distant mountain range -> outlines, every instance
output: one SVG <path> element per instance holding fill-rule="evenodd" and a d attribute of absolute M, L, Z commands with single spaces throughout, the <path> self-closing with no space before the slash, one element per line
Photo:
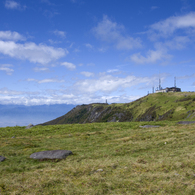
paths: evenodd
<path fill-rule="evenodd" d="M 43 125 L 67 124 L 78 123 L 106 122 L 142 121 L 152 121 L 171 120 L 175 121 L 180 120 L 195 120 L 195 92 L 170 92 L 168 93 L 154 93 L 141 98 L 135 101 L 129 103 L 121 104 L 95 104 L 83 105 L 77 106 L 70 111 L 66 114 L 53 120 L 47 122 L 42 124 Z"/>
<path fill-rule="evenodd" d="M 77 105 L 61 104 L 56 104 L 54 105 L 44 105 L 34 106 L 14 105 L 0 105 L 0 127 L 13 126 L 17 126 L 15 125 L 21 126 L 25 126 L 31 123 L 35 125 L 41 123 L 48 121 L 65 114 Z"/>

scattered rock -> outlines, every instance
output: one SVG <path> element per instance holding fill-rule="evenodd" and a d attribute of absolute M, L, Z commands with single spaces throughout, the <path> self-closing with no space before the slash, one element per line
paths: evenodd
<path fill-rule="evenodd" d="M 6 158 L 2 156 L 0 156 L 0 162 L 4 161 Z"/>
<path fill-rule="evenodd" d="M 190 124 L 195 123 L 195 121 L 180 121 L 176 124 L 181 124 L 186 125 Z"/>
<path fill-rule="evenodd" d="M 28 127 L 27 125 L 25 129 L 29 129 L 33 127 L 34 125 L 33 124 L 29 124 Z"/>
<path fill-rule="evenodd" d="M 49 151 L 43 151 L 34 153 L 30 155 L 30 158 L 42 160 L 47 159 L 65 159 L 67 156 L 72 154 L 72 152 L 68 150 L 53 150 Z"/>
<path fill-rule="evenodd" d="M 153 125 L 143 125 L 145 126 L 140 126 L 138 127 L 145 128 L 156 128 L 161 126 L 155 125 L 157 126 Z"/>
<path fill-rule="evenodd" d="M 95 172 L 102 172 L 103 170 L 104 169 L 99 169 Z"/>

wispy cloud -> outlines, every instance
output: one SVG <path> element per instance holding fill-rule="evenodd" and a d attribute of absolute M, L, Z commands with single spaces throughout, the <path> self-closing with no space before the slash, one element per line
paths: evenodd
<path fill-rule="evenodd" d="M 167 54 L 166 50 L 162 49 L 159 49 L 155 50 L 149 50 L 146 55 L 146 56 L 141 55 L 141 53 L 136 53 L 130 56 L 130 59 L 134 62 L 138 64 L 154 63 L 157 61 L 166 59 L 170 59 L 171 57 L 171 55 Z"/>
<path fill-rule="evenodd" d="M 18 3 L 18 2 L 11 0 L 6 0 L 5 3 L 5 7 L 8 9 L 15 9 L 22 10 L 26 9 L 26 6 L 23 6 Z"/>
<path fill-rule="evenodd" d="M 102 75 L 97 79 L 91 79 L 79 80 L 76 84 L 75 82 L 74 88 L 78 91 L 82 92 L 83 93 L 96 93 L 100 92 L 107 93 L 115 92 L 120 89 L 130 88 L 130 87 L 138 85 L 142 83 L 143 84 L 147 85 L 152 83 L 157 80 L 157 77 L 154 76 L 153 78 L 145 77 L 128 76 L 123 78 L 124 77 L 115 77 L 111 75 L 104 75 L 106 74 Z"/>
<path fill-rule="evenodd" d="M 72 64 L 74 63 L 67 62 L 63 62 L 62 64 L 61 62 L 61 65 L 66 67 L 67 69 L 72 70 L 76 69 L 76 65 Z"/>
<path fill-rule="evenodd" d="M 15 71 L 11 68 L 9 68 L 14 66 L 10 64 L 3 64 L 1 65 L 0 66 L 0 71 L 5 71 L 7 75 L 13 75 L 11 74 Z"/>
<path fill-rule="evenodd" d="M 92 49 L 93 47 L 91 44 L 87 43 L 85 45 L 87 48 Z"/>
<path fill-rule="evenodd" d="M 109 73 L 118 72 L 120 70 L 116 69 L 110 69 L 106 71 Z"/>
<path fill-rule="evenodd" d="M 95 63 L 94 63 L 90 62 L 92 63 L 87 63 L 87 66 L 95 66 Z"/>
<path fill-rule="evenodd" d="M 49 68 L 43 67 L 39 68 L 41 67 L 36 67 L 32 69 L 36 72 L 49 72 L 50 71 Z"/>
<path fill-rule="evenodd" d="M 158 9 L 160 7 L 156 6 L 152 6 L 151 9 L 152 10 Z"/>
<path fill-rule="evenodd" d="M 195 12 L 192 12 L 185 15 L 177 16 L 173 16 L 159 22 L 155 23 L 150 26 L 150 30 L 148 31 L 151 38 L 155 36 L 156 37 L 162 36 L 164 37 L 172 35 L 175 31 L 180 30 L 188 30 L 191 28 L 195 29 Z"/>
<path fill-rule="evenodd" d="M 130 58 L 132 61 L 138 64 L 143 64 L 154 63 L 158 61 L 170 60 L 173 56 L 168 53 L 172 50 L 181 50 L 185 48 L 190 44 L 193 42 L 193 38 L 195 30 L 195 12 L 192 12 L 187 14 L 179 16 L 173 16 L 166 19 L 153 24 L 149 26 L 149 30 L 147 32 L 149 39 L 153 42 L 154 46 L 154 49 L 149 49 L 147 50 L 145 55 L 142 55 L 141 52 L 136 53 L 131 55 Z M 179 32 L 179 36 L 178 34 L 177 32 Z"/>
<path fill-rule="evenodd" d="M 36 82 L 40 84 L 45 83 L 60 83 L 64 82 L 64 80 L 52 79 L 47 79 L 39 80 L 31 78 L 30 78 L 25 81 L 32 82 Z"/>
<path fill-rule="evenodd" d="M 123 94 L 124 95 L 110 95 L 102 96 L 91 94 L 84 94 L 80 95 L 69 93 L 71 94 L 65 94 L 64 92 L 56 91 L 58 95 L 51 93 L 48 92 L 47 95 L 42 95 L 38 92 L 30 92 L 16 91 L 3 88 L 4 89 L 0 89 L 0 93 L 2 96 L 0 95 L 0 103 L 2 104 L 6 104 L 27 105 L 27 106 L 34 105 L 40 105 L 47 104 L 45 105 L 56 104 L 78 104 L 89 103 L 100 102 L 104 103 L 106 100 L 106 98 L 109 103 L 118 102 L 122 103 L 127 102 L 129 102 L 137 99 L 141 97 L 139 96 L 131 96 Z"/>
<path fill-rule="evenodd" d="M 66 32 L 64 31 L 56 30 L 52 32 L 57 36 L 64 38 L 66 38 Z"/>
<path fill-rule="evenodd" d="M 26 38 L 22 35 L 17 32 L 5 31 L 0 31 L 0 40 L 13 40 L 11 41 L 25 40 Z"/>
<path fill-rule="evenodd" d="M 179 77 L 176 78 L 178 79 L 186 79 L 195 78 L 195 72 L 194 74 L 181 76 Z"/>
<path fill-rule="evenodd" d="M 95 35 L 96 37 L 102 41 L 112 44 L 118 49 L 129 49 L 138 48 L 142 46 L 141 41 L 139 38 L 134 38 L 130 36 L 124 34 L 125 29 L 123 25 L 120 25 L 115 22 L 112 22 L 105 14 L 102 21 L 98 23 L 98 25 L 92 29 L 92 31 Z"/>
<path fill-rule="evenodd" d="M 81 74 L 85 76 L 86 77 L 93 77 L 94 75 L 94 73 L 85 71 L 84 71 L 79 74 Z"/>

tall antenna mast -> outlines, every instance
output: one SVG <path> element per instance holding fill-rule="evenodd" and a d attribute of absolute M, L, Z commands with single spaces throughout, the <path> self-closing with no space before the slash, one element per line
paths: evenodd
<path fill-rule="evenodd" d="M 159 77 L 159 90 L 161 90 L 161 79 Z"/>
<path fill-rule="evenodd" d="M 160 74 L 160 70 L 159 72 L 159 90 L 163 89 L 161 87 L 161 83 Z"/>
<path fill-rule="evenodd" d="M 176 89 L 176 77 L 174 77 L 174 86 Z"/>

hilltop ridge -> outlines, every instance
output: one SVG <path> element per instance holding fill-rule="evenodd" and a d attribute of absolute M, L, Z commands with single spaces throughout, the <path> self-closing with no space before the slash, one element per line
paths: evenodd
<path fill-rule="evenodd" d="M 168 93 L 156 93 L 150 94 L 134 101 L 129 103 L 115 103 L 111 104 L 101 103 L 85 104 L 77 106 L 70 111 L 66 114 L 60 117 L 45 123 L 41 124 L 42 125 L 67 124 L 80 123 L 107 122 L 116 122 L 147 121 L 151 121 L 172 120 L 170 121 L 179 120 L 195 120 L 195 92 L 170 92 Z"/>

